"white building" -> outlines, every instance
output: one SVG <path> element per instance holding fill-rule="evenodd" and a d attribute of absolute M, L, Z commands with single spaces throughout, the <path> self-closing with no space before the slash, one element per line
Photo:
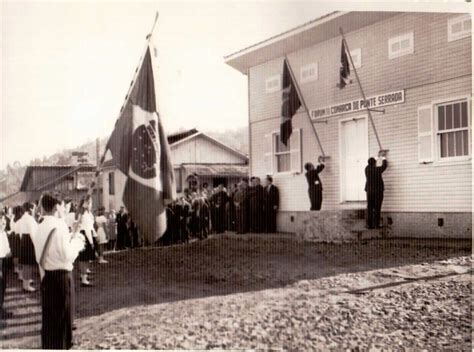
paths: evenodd
<path fill-rule="evenodd" d="M 243 177 L 248 176 L 248 156 L 241 152 L 232 148 L 202 132 L 192 129 L 167 136 L 171 151 L 171 159 L 173 163 L 178 195 L 188 186 L 186 182 L 187 177 L 191 174 L 197 174 L 201 184 L 205 182 L 212 188 L 222 183 L 226 186 L 236 183 Z M 117 210 L 123 204 L 121 198 L 125 184 L 126 178 L 124 174 L 116 169 L 111 160 L 105 162 L 102 168 L 103 171 L 101 175 L 103 188 L 102 199 L 102 203 L 106 210 L 112 209 Z"/>
<path fill-rule="evenodd" d="M 341 212 L 345 209 L 365 209 L 366 203 L 364 169 L 370 156 L 377 156 L 379 148 L 366 111 L 361 105 L 363 101 L 356 81 L 342 89 L 338 88 L 341 46 L 339 27 L 343 29 L 364 89 L 372 108 L 385 109 L 385 114 L 373 112 L 374 122 L 384 149 L 388 149 L 389 167 L 383 175 L 386 187 L 383 208 L 383 223 L 392 236 L 470 237 L 472 229 L 472 126 L 471 104 L 472 94 L 471 18 L 470 14 L 379 12 L 334 12 L 225 57 L 226 63 L 247 76 L 249 93 L 250 174 L 261 176 L 271 174 L 280 190 L 281 204 L 278 219 L 278 230 L 294 232 L 311 217 L 322 218 L 325 212 Z M 285 54 L 290 63 L 311 115 L 311 122 L 302 106 L 293 118 L 293 130 L 288 149 L 278 143 L 282 95 L 281 82 Z M 322 153 L 313 134 L 311 123 L 315 126 L 325 152 L 330 158 L 320 176 L 324 187 L 322 213 L 310 215 L 306 181 L 302 167 L 308 161 L 315 163 Z"/>

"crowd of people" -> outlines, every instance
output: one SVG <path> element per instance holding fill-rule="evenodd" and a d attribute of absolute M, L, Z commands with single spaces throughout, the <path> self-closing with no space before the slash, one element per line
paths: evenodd
<path fill-rule="evenodd" d="M 274 232 L 276 228 L 276 214 L 279 204 L 279 195 L 278 188 L 274 185 L 271 176 L 266 176 L 263 186 L 259 177 L 244 178 L 237 184 L 232 184 L 227 190 L 222 183 L 213 189 L 209 189 L 207 182 L 199 186 L 197 181 L 190 181 L 189 188 L 184 189 L 182 196 L 167 206 L 167 231 L 159 241 L 164 244 L 188 242 L 191 237 L 205 239 L 210 233 L 218 234 L 228 231 L 234 231 L 239 234 L 244 234 L 250 232 Z"/>
<path fill-rule="evenodd" d="M 22 287 L 25 292 L 36 292 L 35 281 L 40 283 L 42 311 L 42 348 L 67 349 L 71 347 L 75 302 L 75 293 L 73 269 L 76 265 L 80 276 L 80 284 L 84 287 L 92 287 L 90 263 L 96 261 L 100 264 L 108 264 L 103 255 L 105 251 L 132 248 L 140 245 L 138 230 L 131 217 L 122 206 L 117 214 L 112 210 L 106 213 L 103 206 L 93 211 L 93 202 L 91 196 L 84 196 L 77 205 L 71 198 L 62 198 L 60 194 L 44 193 L 38 201 L 12 207 L 3 207 L 0 211 L 0 320 L 11 318 L 12 314 L 6 311 L 3 306 L 6 287 L 6 269 L 9 264 L 12 271 L 22 283 Z"/>
<path fill-rule="evenodd" d="M 123 250 L 142 246 L 141 236 L 131 214 L 122 206 L 116 214 L 114 210 L 106 212 L 103 206 L 93 211 L 93 199 L 85 195 L 78 204 L 54 191 L 54 193 L 44 193 L 38 201 L 12 207 L 5 207 L 0 209 L 0 320 L 11 318 L 12 314 L 3 308 L 6 285 L 6 269 L 8 262 L 12 267 L 12 271 L 22 283 L 24 292 L 36 292 L 35 281 L 40 283 L 42 315 L 41 341 L 43 349 L 68 349 L 72 347 L 72 335 L 75 306 L 74 266 L 78 268 L 81 287 L 92 287 L 90 263 L 108 264 L 103 255 L 107 251 Z M 218 234 L 228 230 L 242 234 L 249 232 L 274 232 L 276 228 L 276 214 L 279 204 L 278 188 L 272 184 L 272 179 L 269 175 L 261 186 L 259 177 L 246 178 L 226 189 L 222 183 L 211 191 L 205 183 L 200 186 L 195 182 L 175 201 L 167 205 L 167 230 L 159 242 L 166 244 L 186 242 L 192 237 L 203 239 L 212 233 Z"/>

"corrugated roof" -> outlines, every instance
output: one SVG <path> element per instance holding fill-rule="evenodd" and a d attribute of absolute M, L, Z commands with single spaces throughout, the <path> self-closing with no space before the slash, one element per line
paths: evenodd
<path fill-rule="evenodd" d="M 55 183 L 60 181 L 72 173 L 79 171 L 95 171 L 95 167 L 91 164 L 86 164 L 82 165 L 60 165 L 38 166 L 28 166 L 25 173 L 20 189 L 21 192 L 41 190 L 47 186 Z M 64 170 L 64 172 L 57 176 L 46 181 L 39 185 L 35 185 L 31 189 L 27 189 L 28 184 L 29 180 L 32 176 L 33 172 L 37 170 L 46 170 L 44 169 L 51 170 Z"/>
<path fill-rule="evenodd" d="M 192 173 L 195 173 L 200 176 L 228 176 L 243 177 L 248 175 L 248 165 L 230 164 L 183 164 L 182 167 Z"/>

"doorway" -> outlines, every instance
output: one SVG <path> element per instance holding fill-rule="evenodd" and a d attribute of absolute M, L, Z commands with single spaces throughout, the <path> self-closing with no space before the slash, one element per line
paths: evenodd
<path fill-rule="evenodd" d="M 364 190 L 365 184 L 365 169 L 368 157 L 368 135 L 367 120 L 366 116 L 352 118 L 339 121 L 340 151 L 340 164 L 341 176 L 340 185 L 342 202 L 359 201 L 366 201 L 366 195 Z"/>

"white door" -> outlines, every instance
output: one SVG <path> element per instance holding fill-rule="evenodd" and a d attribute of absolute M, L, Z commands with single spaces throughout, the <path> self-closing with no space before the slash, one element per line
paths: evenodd
<path fill-rule="evenodd" d="M 340 136 L 341 140 L 341 183 L 342 201 L 366 201 L 366 195 L 364 190 L 365 184 L 365 168 L 367 164 L 368 154 L 368 138 L 367 121 L 365 117 L 345 121 L 341 121 L 341 132 Z"/>

